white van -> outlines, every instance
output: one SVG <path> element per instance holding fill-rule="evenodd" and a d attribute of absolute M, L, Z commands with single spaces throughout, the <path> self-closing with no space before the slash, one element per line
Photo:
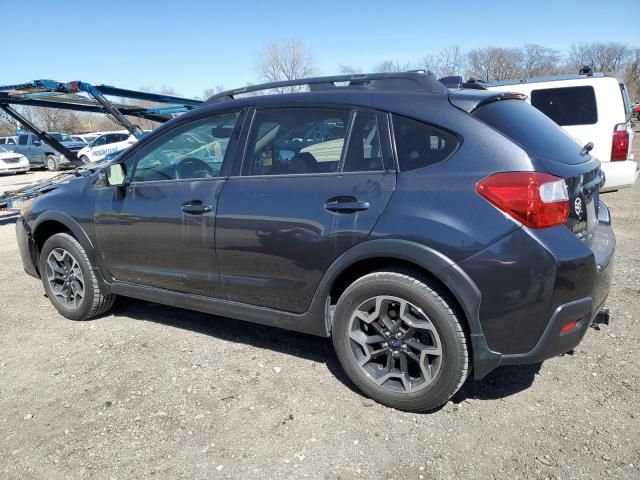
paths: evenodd
<path fill-rule="evenodd" d="M 633 133 L 630 120 L 632 114 L 626 86 L 614 77 L 598 73 L 542 77 L 480 84 L 486 89 L 522 93 L 527 96 L 527 101 L 547 115 L 557 123 L 582 146 L 592 141 L 594 146 L 590 154 L 601 161 L 606 180 L 602 191 L 610 191 L 632 186 L 638 178 L 639 168 L 631 152 Z"/>

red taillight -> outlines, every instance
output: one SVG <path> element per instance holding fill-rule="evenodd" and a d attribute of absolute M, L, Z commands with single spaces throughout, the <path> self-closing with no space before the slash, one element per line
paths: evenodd
<path fill-rule="evenodd" d="M 567 323 L 561 328 L 560 333 L 561 335 L 569 332 L 576 328 L 578 324 L 578 320 L 574 320 Z"/>
<path fill-rule="evenodd" d="M 612 148 L 611 157 L 611 161 L 623 161 L 627 160 L 629 145 L 629 136 L 626 123 L 617 124 L 614 128 Z"/>
<path fill-rule="evenodd" d="M 563 224 L 567 221 L 569 209 L 568 194 L 566 183 L 563 179 L 549 174 L 536 172 L 505 172 L 492 175 L 479 182 L 476 187 L 477 192 L 497 207 L 528 227 L 535 228 L 545 228 Z"/>

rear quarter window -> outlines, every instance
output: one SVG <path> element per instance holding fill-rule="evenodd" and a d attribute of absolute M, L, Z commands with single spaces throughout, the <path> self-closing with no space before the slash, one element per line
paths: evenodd
<path fill-rule="evenodd" d="M 522 147 L 532 156 L 556 161 L 568 164 L 577 164 L 588 160 L 589 156 L 580 155 L 581 147 L 562 129 L 548 117 L 522 100 L 500 100 L 481 106 L 472 114 L 477 118 L 496 129 Z"/>
<path fill-rule="evenodd" d="M 407 171 L 425 167 L 435 164 L 447 158 L 456 148 L 458 144 L 457 136 L 428 124 L 398 115 L 393 115 L 393 130 L 400 171 Z"/>
<path fill-rule="evenodd" d="M 594 89 L 590 86 L 581 86 L 577 87 L 569 87 L 531 90 L 531 104 L 536 107 L 560 126 L 585 125 L 595 124 L 598 120 L 597 107 Z"/>

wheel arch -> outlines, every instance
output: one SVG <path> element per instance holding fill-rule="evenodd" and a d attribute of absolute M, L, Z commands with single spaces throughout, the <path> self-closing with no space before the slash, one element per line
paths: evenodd
<path fill-rule="evenodd" d="M 433 281 L 450 297 L 459 309 L 470 337 L 475 376 L 480 379 L 499 364 L 501 355 L 488 349 L 480 322 L 479 313 L 482 294 L 471 278 L 457 265 L 450 259 L 433 249 L 410 241 L 398 239 L 377 239 L 358 244 L 340 256 L 331 266 L 322 278 L 313 301 L 318 309 L 325 312 L 325 332 L 328 337 L 331 333 L 332 313 L 331 303 L 336 302 L 339 295 L 351 282 L 360 276 L 385 267 L 393 267 L 413 270 Z"/>
<path fill-rule="evenodd" d="M 66 213 L 55 211 L 49 211 L 40 215 L 32 227 L 32 234 L 35 244 L 37 257 L 39 257 L 41 249 L 44 244 L 49 237 L 58 233 L 67 233 L 74 237 L 82 246 L 91 262 L 95 264 L 95 258 L 94 247 L 88 236 L 79 224 L 71 217 Z"/>

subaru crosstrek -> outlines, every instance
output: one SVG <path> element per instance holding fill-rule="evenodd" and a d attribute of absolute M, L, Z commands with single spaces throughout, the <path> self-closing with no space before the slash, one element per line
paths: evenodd
<path fill-rule="evenodd" d="M 25 202 L 16 230 L 25 271 L 40 278 L 54 307 L 68 319 L 83 320 L 108 312 L 117 294 L 332 338 L 338 359 L 349 377 L 362 392 L 385 405 L 410 411 L 430 410 L 446 402 L 461 386 L 471 370 L 478 379 L 500 365 L 540 362 L 575 348 L 606 300 L 611 280 L 615 242 L 608 209 L 598 198 L 603 179 L 598 161 L 541 112 L 526 103 L 520 94 L 468 89 L 448 89 L 428 74 L 400 73 L 317 78 L 288 83 L 308 85 L 308 92 L 239 97 L 248 91 L 283 86 L 272 84 L 220 93 L 192 111 L 164 124 L 103 168 L 45 188 L 39 196 Z"/>

